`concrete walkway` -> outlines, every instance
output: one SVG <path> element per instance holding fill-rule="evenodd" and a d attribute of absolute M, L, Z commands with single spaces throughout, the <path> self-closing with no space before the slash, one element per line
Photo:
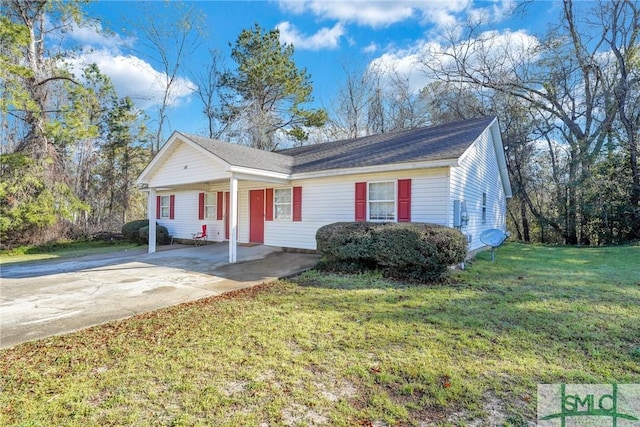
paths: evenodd
<path fill-rule="evenodd" d="M 163 251 L 152 254 L 141 253 L 137 250 L 83 257 L 70 260 L 1 266 L 0 276 L 0 348 L 6 348 L 28 341 L 69 332 L 148 311 L 256 285 L 298 273 L 314 266 L 320 258 L 315 255 L 283 252 L 277 248 L 264 246 L 238 247 L 238 264 L 228 264 L 228 246 L 225 242 L 198 247 L 163 247 Z"/>

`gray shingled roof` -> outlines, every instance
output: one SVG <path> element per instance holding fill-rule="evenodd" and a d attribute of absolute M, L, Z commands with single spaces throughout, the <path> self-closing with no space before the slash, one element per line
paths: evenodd
<path fill-rule="evenodd" d="M 264 151 L 241 145 L 206 138 L 194 135 L 178 132 L 179 133 L 206 150 L 212 153 L 231 165 L 275 172 L 290 174 L 293 166 L 293 157 L 273 152 Z"/>
<path fill-rule="evenodd" d="M 391 164 L 458 159 L 491 123 L 494 117 L 459 121 L 435 126 L 399 131 L 353 139 L 343 140 L 282 150 L 275 152 L 267 152 L 248 147 L 200 137 L 194 135 L 182 134 L 192 141 L 232 165 L 284 173 L 300 173 Z"/>
<path fill-rule="evenodd" d="M 481 118 L 455 122 L 434 126 L 388 133 L 295 148 L 279 151 L 279 153 L 294 157 L 293 173 L 311 172 L 324 170 L 384 165 L 391 164 L 456 159 L 460 157 L 464 152 L 480 135 L 495 118 Z"/>

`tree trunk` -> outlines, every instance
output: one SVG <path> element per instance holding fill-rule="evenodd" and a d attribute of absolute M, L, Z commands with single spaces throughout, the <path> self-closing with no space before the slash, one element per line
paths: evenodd
<path fill-rule="evenodd" d="M 520 210 L 522 225 L 522 239 L 526 242 L 530 242 L 530 232 L 528 220 L 527 215 L 526 203 L 522 198 L 520 201 Z"/>

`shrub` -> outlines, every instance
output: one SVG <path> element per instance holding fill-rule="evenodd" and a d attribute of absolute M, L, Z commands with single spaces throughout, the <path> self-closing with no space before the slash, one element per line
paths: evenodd
<path fill-rule="evenodd" d="M 317 249 L 323 256 L 323 262 L 331 264 L 344 264 L 342 269 L 346 269 L 348 265 L 351 265 L 353 270 L 358 271 L 366 269 L 374 269 L 377 264 L 375 257 L 375 251 L 372 231 L 375 224 L 366 222 L 340 222 L 327 225 L 320 228 L 316 233 Z"/>
<path fill-rule="evenodd" d="M 466 238 L 458 230 L 438 225 L 422 223 L 385 223 L 352 222 L 330 224 L 319 229 L 316 235 L 317 247 L 323 257 L 320 267 L 348 272 L 353 272 L 371 269 L 379 269 L 384 275 L 398 278 L 424 281 L 441 279 L 450 266 L 464 261 L 467 251 Z"/>
<path fill-rule="evenodd" d="M 122 234 L 124 239 L 134 243 L 141 244 L 139 233 L 139 231 L 141 228 L 149 225 L 149 221 L 147 219 L 143 220 L 137 220 L 129 222 L 123 225 L 122 230 Z"/>
<path fill-rule="evenodd" d="M 170 240 L 169 233 L 167 228 L 156 223 L 156 243 L 161 245 L 168 244 Z M 149 243 L 149 225 L 141 227 L 139 231 L 139 241 L 142 243 Z"/>

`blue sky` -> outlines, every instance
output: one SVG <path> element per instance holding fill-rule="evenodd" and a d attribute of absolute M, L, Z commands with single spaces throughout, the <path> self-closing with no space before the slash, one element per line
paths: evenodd
<path fill-rule="evenodd" d="M 250 28 L 256 23 L 267 29 L 280 28 L 282 42 L 294 43 L 296 65 L 306 68 L 311 75 L 314 87 L 314 106 L 330 107 L 338 88 L 344 79 L 343 65 L 365 68 L 374 62 L 390 65 L 409 78 L 415 91 L 425 84 L 424 77 L 413 62 L 425 45 L 440 43 L 444 29 L 472 17 L 482 16 L 483 29 L 530 38 L 543 32 L 550 22 L 556 22 L 559 11 L 559 2 L 537 0 L 528 7 L 526 16 L 510 16 L 507 12 L 515 3 L 511 0 L 477 1 L 469 0 L 387 1 L 275 1 L 200 1 L 188 3 L 200 9 L 208 32 L 198 49 L 186 59 L 182 66 L 173 104 L 170 110 L 167 137 L 172 129 L 198 134 L 204 132 L 205 120 L 201 113 L 201 106 L 192 89 L 191 74 L 200 70 L 206 62 L 208 49 L 219 49 L 227 61 L 227 65 L 232 66 L 229 43 L 233 43 L 242 29 Z M 89 4 L 86 8 L 88 16 L 99 20 L 98 28 L 113 32 L 108 35 L 93 28 L 77 28 L 68 35 L 75 44 L 83 49 L 78 62 L 95 62 L 114 82 L 120 96 L 130 96 L 153 117 L 157 102 L 157 80 L 161 75 L 161 69 L 153 59 L 153 55 L 142 46 L 140 32 L 135 23 L 144 20 L 144 3 L 132 1 L 102 1 Z M 152 6 L 159 11 L 174 8 L 173 3 L 153 2 Z"/>

